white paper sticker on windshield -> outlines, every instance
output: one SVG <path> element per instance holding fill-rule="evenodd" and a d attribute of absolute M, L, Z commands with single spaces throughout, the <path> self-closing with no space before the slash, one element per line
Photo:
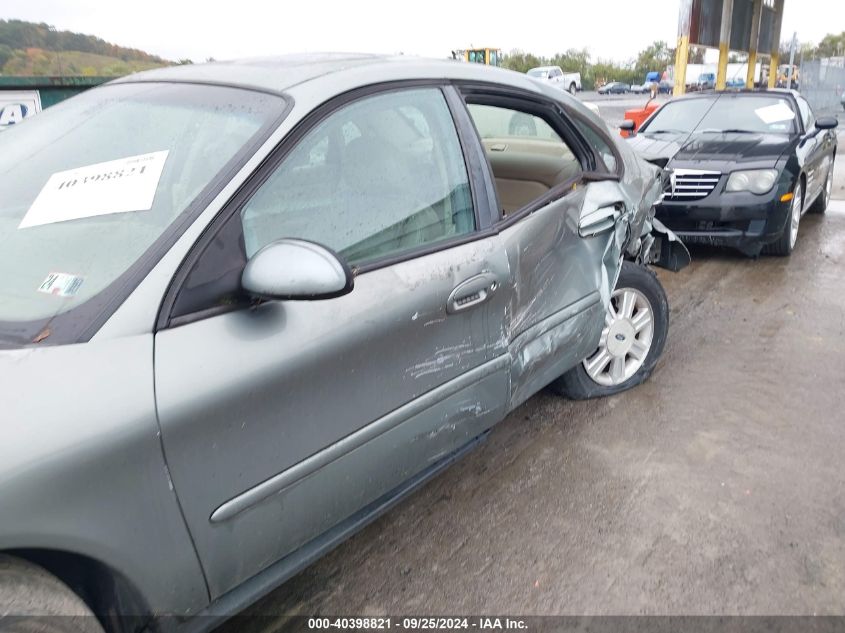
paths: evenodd
<path fill-rule="evenodd" d="M 83 281 L 82 277 L 64 273 L 50 272 L 44 282 L 39 286 L 38 291 L 44 293 L 62 297 L 69 297 L 76 294 Z"/>
<path fill-rule="evenodd" d="M 160 178 L 169 151 L 160 151 L 96 164 L 56 173 L 51 176 L 25 215 L 18 228 L 24 228 L 108 214 L 151 210 Z"/>
<path fill-rule="evenodd" d="M 764 123 L 769 124 L 792 120 L 795 115 L 791 108 L 783 102 L 779 102 L 776 104 L 755 109 L 755 113 Z"/>

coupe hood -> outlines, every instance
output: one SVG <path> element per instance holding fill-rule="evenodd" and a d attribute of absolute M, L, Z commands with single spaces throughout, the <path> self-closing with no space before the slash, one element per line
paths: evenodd
<path fill-rule="evenodd" d="M 664 158 L 679 162 L 721 161 L 734 163 L 770 161 L 774 163 L 794 142 L 794 137 L 778 134 L 752 133 L 689 133 L 649 135 L 646 133 L 629 138 L 630 146 L 640 155 L 648 160 Z"/>

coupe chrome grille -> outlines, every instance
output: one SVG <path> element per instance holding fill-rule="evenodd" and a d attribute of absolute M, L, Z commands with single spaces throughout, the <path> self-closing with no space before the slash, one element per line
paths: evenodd
<path fill-rule="evenodd" d="M 664 200 L 682 202 L 702 199 L 711 193 L 718 183 L 721 176 L 720 172 L 700 170 L 674 169 L 671 175 L 670 182 L 666 185 Z"/>

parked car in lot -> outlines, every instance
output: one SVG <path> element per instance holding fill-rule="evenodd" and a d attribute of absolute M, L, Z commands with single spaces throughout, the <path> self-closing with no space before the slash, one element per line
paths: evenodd
<path fill-rule="evenodd" d="M 691 95 L 671 101 L 660 108 L 629 141 L 632 148 L 649 159 L 666 161 L 671 177 L 666 196 L 657 211 L 657 218 L 688 242 L 700 242 L 732 246 L 751 256 L 764 252 L 788 256 L 796 245 L 801 215 L 808 210 L 823 213 L 830 198 L 836 149 L 835 118 L 816 118 L 806 100 L 798 92 L 776 89 Z"/>
<path fill-rule="evenodd" d="M 697 89 L 701 91 L 706 90 L 711 90 L 715 88 L 716 77 L 716 73 L 701 73 L 698 78 L 696 85 Z"/>
<path fill-rule="evenodd" d="M 530 77 L 550 83 L 569 92 L 574 95 L 581 90 L 581 77 L 580 72 L 565 72 L 558 66 L 544 66 L 531 69 L 526 72 Z"/>
<path fill-rule="evenodd" d="M 631 85 L 620 82 L 610 82 L 599 88 L 597 92 L 600 94 L 623 94 L 631 92 Z"/>
<path fill-rule="evenodd" d="M 663 171 L 639 158 L 572 96 L 512 72 L 481 65 L 370 56 L 310 55 L 268 60 L 174 67 L 128 76 L 64 102 L 0 135 L 0 266 L 11 273 L 0 281 L 0 373 L 4 406 L 0 435 L 0 615 L 97 614 L 100 620 L 41 619 L 38 631 L 205 627 L 232 613 L 260 596 L 339 543 L 474 446 L 495 423 L 545 385 L 575 399 L 618 393 L 648 378 L 668 336 L 668 307 L 662 286 L 643 260 L 677 269 L 689 260 L 681 244 L 652 217 L 662 191 Z"/>
<path fill-rule="evenodd" d="M 669 80 L 661 80 L 658 85 L 658 94 L 672 94 L 674 87 L 674 83 Z"/>

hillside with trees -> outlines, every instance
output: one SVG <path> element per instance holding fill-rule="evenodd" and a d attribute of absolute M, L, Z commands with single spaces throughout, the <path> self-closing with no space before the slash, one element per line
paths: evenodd
<path fill-rule="evenodd" d="M 118 76 L 172 64 L 172 62 L 140 50 L 122 47 L 93 36 L 67 31 L 60 31 L 44 23 L 39 24 L 17 20 L 0 20 L 0 75 L 42 75 L 59 76 L 66 75 L 107 76 Z"/>

